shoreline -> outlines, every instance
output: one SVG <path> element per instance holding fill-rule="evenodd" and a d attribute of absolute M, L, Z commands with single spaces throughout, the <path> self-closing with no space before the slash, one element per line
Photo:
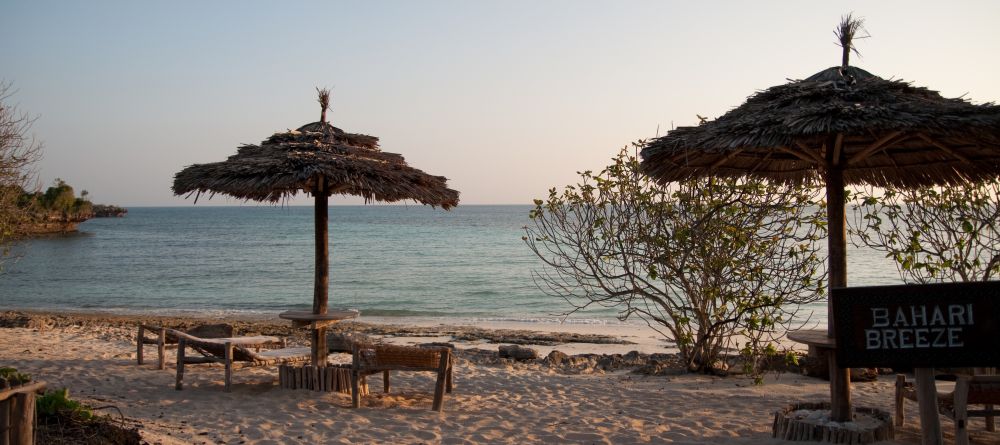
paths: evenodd
<path fill-rule="evenodd" d="M 331 326 L 331 332 L 361 332 L 379 337 L 390 343 L 406 345 L 433 342 L 453 343 L 457 349 L 495 349 L 500 345 L 516 344 L 534 349 L 543 357 L 555 349 L 569 355 L 582 354 L 624 354 L 634 351 L 645 354 L 671 354 L 677 352 L 649 326 L 614 321 L 602 322 L 561 323 L 550 321 L 523 321 L 453 317 L 360 317 Z M 140 322 L 159 325 L 184 327 L 202 324 L 225 322 L 233 324 L 238 332 L 258 332 L 289 337 L 291 342 L 306 344 L 306 330 L 292 328 L 290 322 L 278 318 L 277 314 L 236 312 L 201 314 L 181 312 L 123 312 L 82 309 L 26 309 L 0 308 L 0 327 L 36 327 L 44 329 L 67 326 L 132 326 Z M 31 320 L 13 321 L 25 317 Z"/>
<path fill-rule="evenodd" d="M 542 357 L 555 350 L 571 355 L 588 354 L 624 354 L 634 351 L 644 354 L 676 354 L 678 350 L 654 329 L 641 322 L 598 319 L 573 319 L 563 322 L 554 317 L 541 317 L 511 319 L 500 317 L 367 316 L 363 315 L 355 319 L 342 322 L 330 327 L 333 332 L 357 331 L 375 335 L 390 343 L 406 345 L 434 342 L 452 343 L 458 349 L 495 349 L 500 345 L 517 344 L 535 349 Z M 39 318 L 63 318 L 62 325 L 85 321 L 91 324 L 133 325 L 139 322 L 172 326 L 187 326 L 225 322 L 235 324 L 238 332 L 259 332 L 264 330 L 274 335 L 285 336 L 300 343 L 306 343 L 306 331 L 293 329 L 288 321 L 278 318 L 278 312 L 226 311 L 175 310 L 124 311 L 87 308 L 59 309 L 0 307 L 0 328 L 6 314 L 20 313 Z M 803 354 L 808 347 L 782 337 L 778 346 Z"/>
<path fill-rule="evenodd" d="M 644 324 L 614 320 L 578 319 L 574 321 L 562 322 L 542 318 L 520 319 L 453 317 L 363 316 L 333 325 L 330 332 L 361 332 L 374 335 L 389 343 L 407 345 L 434 342 L 452 343 L 458 349 L 495 349 L 499 346 L 515 344 L 532 348 L 542 357 L 555 350 L 569 355 L 592 354 L 602 355 L 625 354 L 635 351 L 644 354 L 677 354 L 677 349 L 655 330 Z M 43 319 L 54 318 L 63 320 L 53 325 L 91 324 L 134 325 L 139 322 L 169 326 L 192 327 L 199 324 L 224 322 L 234 324 L 238 332 L 261 332 L 288 337 L 293 343 L 308 344 L 305 330 L 293 329 L 289 321 L 278 318 L 278 312 L 222 311 L 205 314 L 194 310 L 180 311 L 123 311 L 82 308 L 68 309 L 28 309 L 0 307 L 0 327 L 4 327 L 4 320 L 10 318 L 9 314 L 25 314 L 31 317 Z M 801 354 L 807 350 L 807 346 L 782 338 L 778 345 Z"/>

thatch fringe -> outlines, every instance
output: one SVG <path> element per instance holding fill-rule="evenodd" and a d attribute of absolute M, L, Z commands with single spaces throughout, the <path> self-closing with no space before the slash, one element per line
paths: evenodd
<path fill-rule="evenodd" d="M 312 191 L 317 177 L 324 176 L 329 184 L 329 194 L 354 195 L 364 197 L 366 201 L 392 202 L 410 200 L 447 209 L 457 205 L 459 193 L 447 187 L 447 178 L 430 175 L 407 165 L 401 155 L 379 151 L 377 137 L 359 134 L 350 134 L 323 122 L 315 122 L 301 127 L 297 130 L 274 134 L 259 145 L 246 145 L 239 147 L 237 153 L 222 162 L 193 165 L 176 174 L 173 187 L 174 194 L 181 195 L 193 193 L 224 194 L 246 200 L 277 202 L 302 191 Z"/>
<path fill-rule="evenodd" d="M 715 120 L 695 127 L 680 127 L 649 143 L 642 150 L 642 167 L 646 173 L 662 181 L 672 181 L 707 175 L 736 176 L 751 174 L 782 182 L 799 183 L 820 179 L 823 170 L 834 161 L 845 168 L 845 181 L 849 184 L 914 187 L 985 180 L 1000 175 L 1000 107 L 990 103 L 975 106 L 965 99 L 944 99 L 939 93 L 898 80 L 885 80 L 857 67 L 832 67 L 803 80 L 794 81 L 756 93 L 743 104 Z M 837 136 L 842 138 L 839 151 L 835 149 Z"/>

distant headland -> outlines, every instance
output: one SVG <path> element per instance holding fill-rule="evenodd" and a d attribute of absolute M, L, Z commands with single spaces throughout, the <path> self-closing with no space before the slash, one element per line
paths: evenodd
<path fill-rule="evenodd" d="M 94 204 L 88 199 L 89 193 L 85 190 L 77 197 L 72 187 L 60 179 L 56 179 L 55 184 L 44 192 L 39 191 L 33 192 L 22 191 L 18 201 L 18 206 L 22 211 L 22 219 L 18 227 L 19 234 L 23 236 L 35 236 L 39 235 L 76 232 L 79 224 L 95 217 L 124 217 L 129 211 L 125 208 L 112 205 Z"/>

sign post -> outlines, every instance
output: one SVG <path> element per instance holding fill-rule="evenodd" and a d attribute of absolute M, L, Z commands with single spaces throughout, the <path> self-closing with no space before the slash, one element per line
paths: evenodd
<path fill-rule="evenodd" d="M 963 283 L 835 288 L 831 294 L 834 323 L 836 327 L 836 358 L 840 367 L 914 367 L 924 445 L 943 443 L 937 408 L 937 394 L 934 379 L 934 367 L 957 367 L 1000 366 L 1000 349 L 995 346 L 1000 336 L 1000 282 Z"/>

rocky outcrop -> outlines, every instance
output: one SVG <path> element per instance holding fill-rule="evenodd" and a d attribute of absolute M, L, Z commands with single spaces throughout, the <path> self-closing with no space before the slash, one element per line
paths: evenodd
<path fill-rule="evenodd" d="M 53 213 L 42 217 L 36 217 L 33 221 L 22 224 L 18 229 L 18 233 L 28 236 L 33 236 L 77 232 L 79 224 L 91 218 L 93 214 L 83 214 L 65 215 L 58 213 Z"/>
<path fill-rule="evenodd" d="M 93 217 L 124 217 L 129 212 L 126 208 L 110 205 L 97 204 L 93 206 Z"/>

